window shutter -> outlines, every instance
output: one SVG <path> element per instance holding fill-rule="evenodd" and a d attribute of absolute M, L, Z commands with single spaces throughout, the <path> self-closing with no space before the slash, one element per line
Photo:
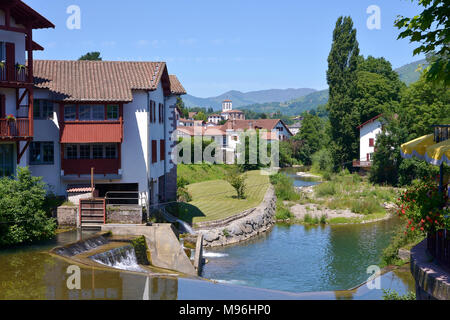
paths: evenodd
<path fill-rule="evenodd" d="M 165 140 L 160 140 L 160 159 L 161 161 L 165 161 Z"/>
<path fill-rule="evenodd" d="M 152 163 L 156 163 L 157 161 L 157 142 L 156 140 L 152 140 Z"/>
<path fill-rule="evenodd" d="M 0 95 L 0 118 L 5 118 L 6 116 L 6 96 L 4 95 Z"/>
<path fill-rule="evenodd" d="M 16 79 L 15 74 L 15 45 L 16 44 L 7 42 L 6 45 L 6 66 L 7 70 L 8 80 L 13 81 L 17 80 Z"/>

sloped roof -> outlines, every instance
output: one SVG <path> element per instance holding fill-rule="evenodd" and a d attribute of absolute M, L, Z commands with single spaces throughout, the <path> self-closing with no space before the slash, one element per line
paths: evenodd
<path fill-rule="evenodd" d="M 186 91 L 178 79 L 175 75 L 169 75 L 170 83 L 171 93 L 175 95 L 185 95 L 186 93 Z"/>
<path fill-rule="evenodd" d="M 376 116 L 362 124 L 357 127 L 357 129 L 360 129 L 370 123 L 375 121 L 384 115 L 382 114 L 380 114 Z"/>
<path fill-rule="evenodd" d="M 161 82 L 166 96 L 172 94 L 172 85 L 164 62 L 136 62 L 114 61 L 73 61 L 51 60 L 34 60 L 34 83 L 37 88 L 48 89 L 61 96 L 59 100 L 70 102 L 131 102 L 133 99 L 132 90 L 147 90 L 152 91 L 157 89 L 159 83 Z M 174 90 L 180 90 L 181 85 L 176 78 L 177 83 L 173 84 Z"/>
<path fill-rule="evenodd" d="M 292 136 L 292 134 L 289 129 L 281 119 L 251 119 L 247 120 L 228 120 L 223 126 L 225 130 L 229 129 L 236 130 L 260 129 L 264 129 L 270 131 L 276 127 L 278 123 L 281 123 Z"/>
<path fill-rule="evenodd" d="M 50 28 L 56 27 L 48 20 L 40 14 L 23 2 L 19 0 L 2 0 L 0 4 L 0 8 L 3 8 L 5 5 L 10 7 L 11 16 L 15 19 L 16 24 L 21 24 L 23 25 L 30 24 L 33 29 Z"/>

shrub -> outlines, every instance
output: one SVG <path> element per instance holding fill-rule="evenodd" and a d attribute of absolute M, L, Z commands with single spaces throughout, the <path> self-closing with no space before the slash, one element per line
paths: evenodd
<path fill-rule="evenodd" d="M 290 210 L 282 205 L 281 204 L 277 204 L 276 216 L 275 216 L 277 220 L 288 220 L 293 218 L 294 217 Z"/>
<path fill-rule="evenodd" d="M 186 178 L 178 176 L 177 179 L 177 188 L 186 188 L 186 187 L 189 183 L 189 182 Z"/>
<path fill-rule="evenodd" d="M 375 198 L 365 198 L 363 199 L 357 199 L 352 201 L 351 210 L 353 212 L 359 214 L 365 214 L 363 215 L 371 214 L 384 211 L 384 209 L 378 202 Z"/>
<path fill-rule="evenodd" d="M 246 181 L 247 177 L 245 174 L 241 175 L 235 172 L 232 173 L 226 177 L 227 182 L 236 190 L 238 199 L 245 199 L 246 197 L 245 193 L 246 189 Z"/>
<path fill-rule="evenodd" d="M 137 259 L 138 264 L 147 265 L 149 265 L 148 252 L 148 248 L 146 242 L 146 240 L 144 236 L 142 236 L 132 240 L 131 243 L 134 248 Z"/>
<path fill-rule="evenodd" d="M 180 202 L 191 202 L 192 200 L 192 196 L 189 191 L 185 188 L 178 188 L 177 191 L 177 200 Z"/>
<path fill-rule="evenodd" d="M 270 181 L 274 186 L 276 195 L 278 199 L 288 201 L 294 201 L 300 199 L 300 195 L 296 191 L 293 183 L 293 179 L 281 173 L 280 173 L 270 176 Z"/>
<path fill-rule="evenodd" d="M 417 231 L 406 233 L 403 232 L 403 228 L 399 227 L 397 230 L 388 247 L 383 250 L 382 257 L 382 265 L 385 266 L 392 265 L 396 265 L 401 262 L 398 253 L 399 249 L 407 246 L 411 246 L 417 244 L 425 238 L 421 233 Z"/>
<path fill-rule="evenodd" d="M 416 294 L 413 292 L 408 292 L 408 294 L 404 295 L 403 296 L 398 294 L 399 293 L 394 290 L 393 291 L 389 290 L 384 290 L 383 288 L 383 300 L 416 300 Z"/>
<path fill-rule="evenodd" d="M 336 194 L 337 192 L 337 187 L 335 182 L 332 181 L 330 182 L 323 183 L 315 187 L 315 192 L 317 197 L 331 196 Z"/>
<path fill-rule="evenodd" d="M 328 172 L 328 173 L 332 172 L 333 168 L 333 163 L 331 154 L 329 150 L 327 149 L 323 149 L 318 151 L 312 155 L 312 167 L 313 171 L 320 172 Z"/>
<path fill-rule="evenodd" d="M 321 215 L 320 222 L 320 224 L 326 224 L 327 222 L 327 216 L 325 215 Z"/>
<path fill-rule="evenodd" d="M 310 214 L 305 214 L 304 217 L 303 221 L 305 222 L 303 223 L 312 223 L 313 220 Z"/>
<path fill-rule="evenodd" d="M 47 217 L 47 213 L 45 212 L 46 186 L 42 181 L 42 178 L 32 177 L 28 168 L 18 168 L 16 179 L 4 178 L 0 179 L 0 246 L 7 246 L 49 239 L 55 237 L 56 225 L 55 220 Z"/>

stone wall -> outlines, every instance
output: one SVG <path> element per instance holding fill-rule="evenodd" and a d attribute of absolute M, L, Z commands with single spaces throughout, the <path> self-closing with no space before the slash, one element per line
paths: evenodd
<path fill-rule="evenodd" d="M 129 206 L 131 207 L 123 206 L 118 206 L 116 207 L 107 207 L 106 219 L 107 223 L 131 224 L 142 224 L 142 206 Z"/>
<path fill-rule="evenodd" d="M 263 201 L 258 207 L 245 211 L 234 216 L 220 221 L 217 221 L 196 225 L 200 228 L 195 230 L 204 236 L 203 243 L 204 247 L 213 247 L 224 246 L 238 243 L 249 239 L 265 232 L 273 226 L 275 222 L 274 218 L 276 211 L 276 203 L 277 199 L 273 187 L 270 186 L 265 196 Z"/>
<path fill-rule="evenodd" d="M 57 221 L 59 226 L 63 226 L 78 227 L 79 224 L 78 209 L 76 206 L 61 206 L 57 208 Z"/>
<path fill-rule="evenodd" d="M 444 268 L 435 261 L 427 251 L 427 241 L 426 239 L 411 250 L 411 262 L 410 264 L 411 272 L 415 280 L 416 286 L 416 296 L 417 300 L 450 300 L 450 271 Z"/>

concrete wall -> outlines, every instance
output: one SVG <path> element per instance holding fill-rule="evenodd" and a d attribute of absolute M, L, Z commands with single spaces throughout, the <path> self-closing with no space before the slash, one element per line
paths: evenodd
<path fill-rule="evenodd" d="M 106 211 L 106 219 L 107 223 L 132 224 L 142 224 L 142 207 L 132 206 L 129 207 L 125 206 L 108 206 Z"/>
<path fill-rule="evenodd" d="M 57 208 L 57 217 L 58 225 L 60 226 L 64 226 L 77 227 L 79 223 L 78 212 L 78 208 L 75 206 L 61 206 Z"/>

